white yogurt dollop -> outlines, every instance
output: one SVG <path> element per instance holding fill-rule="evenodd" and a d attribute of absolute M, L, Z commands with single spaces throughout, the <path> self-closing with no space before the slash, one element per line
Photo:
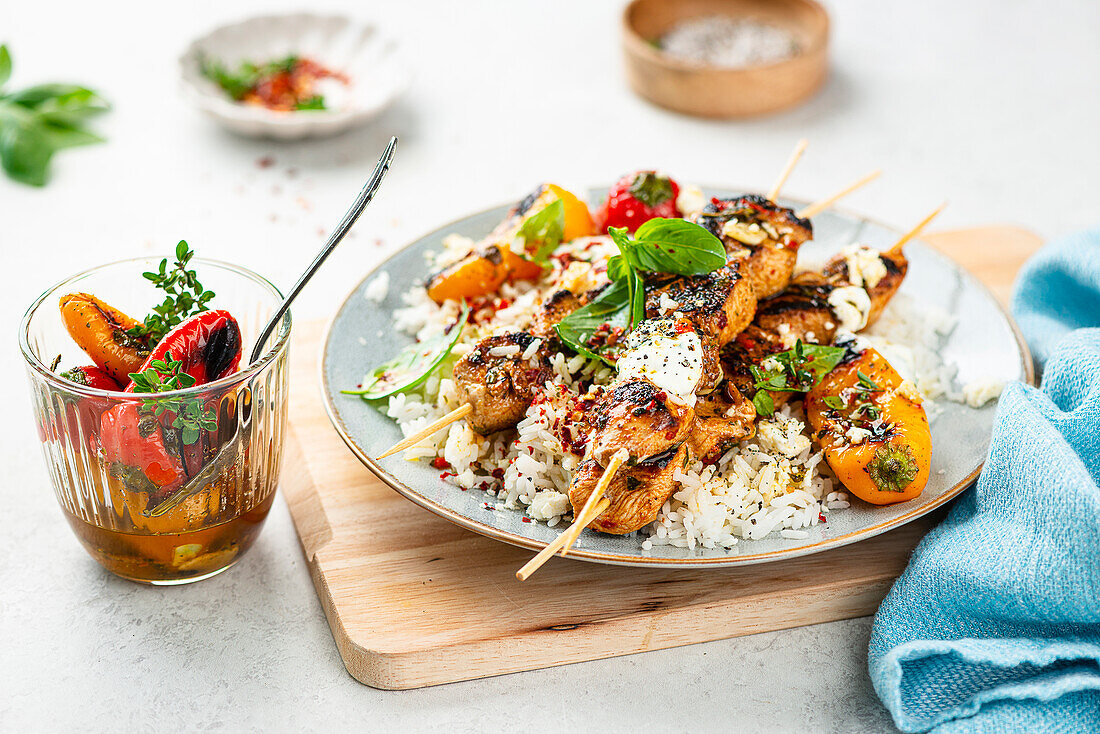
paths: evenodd
<path fill-rule="evenodd" d="M 670 400 L 692 408 L 696 402 L 696 393 L 703 376 L 703 352 L 701 340 L 693 330 L 675 334 L 671 329 L 650 328 L 640 328 L 630 336 L 626 350 L 620 355 L 616 364 L 619 380 L 646 379 L 668 394 Z"/>
<path fill-rule="evenodd" d="M 857 286 L 844 286 L 833 289 L 828 298 L 828 302 L 838 322 L 839 330 L 854 333 L 866 326 L 871 304 L 868 293 L 864 288 Z"/>

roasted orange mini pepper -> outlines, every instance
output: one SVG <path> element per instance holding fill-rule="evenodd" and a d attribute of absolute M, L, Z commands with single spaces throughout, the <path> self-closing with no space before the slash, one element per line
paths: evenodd
<path fill-rule="evenodd" d="M 457 262 L 432 275 L 426 285 L 428 296 L 438 303 L 450 300 L 472 300 L 495 292 L 503 283 L 521 280 L 536 280 L 543 272 L 543 267 L 511 249 L 511 243 L 526 220 L 557 200 L 562 200 L 564 214 L 562 240 L 566 241 L 594 234 L 595 228 L 587 205 L 570 192 L 554 184 L 542 185 L 515 207 L 512 213 L 491 235 L 489 244 L 475 250 Z"/>
<path fill-rule="evenodd" d="M 141 323 L 90 294 L 76 293 L 63 296 L 60 300 L 60 312 L 67 331 L 79 347 L 105 372 L 117 383 L 124 385 L 130 382 L 129 374 L 138 370 L 149 355 L 149 349 L 143 340 L 130 336 L 127 332 Z"/>
<path fill-rule="evenodd" d="M 889 363 L 874 349 L 866 348 L 835 368 L 807 393 L 804 404 L 806 415 L 814 430 L 815 438 L 824 451 L 827 462 L 842 484 L 856 496 L 872 504 L 883 505 L 907 501 L 920 495 L 929 478 L 931 454 L 931 434 L 921 397 L 914 386 L 905 382 Z"/>

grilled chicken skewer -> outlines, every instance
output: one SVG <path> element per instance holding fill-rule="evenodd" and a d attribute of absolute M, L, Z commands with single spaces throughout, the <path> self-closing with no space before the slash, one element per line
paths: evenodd
<path fill-rule="evenodd" d="M 749 366 L 759 364 L 773 354 L 787 350 L 796 341 L 814 344 L 831 344 L 839 329 L 850 332 L 857 332 L 875 323 L 900 286 L 908 270 L 908 261 L 903 252 L 904 245 L 919 234 L 946 206 L 942 204 L 895 242 L 888 250 L 882 251 L 856 244 L 829 259 L 820 272 L 799 273 L 784 292 L 760 302 L 753 323 L 722 351 L 722 365 L 740 392 L 752 397 L 754 381 Z M 777 407 L 788 400 L 791 393 L 773 392 L 772 397 Z"/>
<path fill-rule="evenodd" d="M 799 246 L 813 235 L 809 221 L 802 220 L 789 209 L 783 208 L 757 195 L 749 195 L 738 199 L 712 202 L 696 217 L 696 221 L 714 232 L 722 229 L 736 211 L 755 212 L 754 221 L 746 223 L 746 230 L 753 232 L 752 238 L 756 239 L 761 220 L 777 233 L 768 246 L 747 250 L 741 241 L 723 234 L 717 235 L 727 244 L 727 251 L 740 255 L 717 275 L 699 276 L 708 282 L 727 286 L 723 303 L 732 302 L 738 310 L 727 309 L 727 322 L 720 330 L 722 336 L 732 336 L 739 320 L 751 321 L 749 302 L 782 289 L 789 281 Z M 461 407 L 417 433 L 404 439 L 378 458 L 385 458 L 409 447 L 458 420 L 478 414 L 478 406 L 474 405 L 472 411 Z M 550 327 L 583 303 L 578 296 L 571 294 L 555 302 L 556 293 L 548 302 L 548 310 L 559 315 L 538 319 L 532 330 L 539 335 L 549 335 Z M 525 398 L 530 403 L 530 391 L 521 387 L 525 380 L 500 381 L 495 384 L 498 389 L 506 388 L 510 416 L 518 420 L 524 413 L 515 411 Z M 806 210 L 821 211 L 874 178 L 877 172 L 810 206 Z M 498 431 L 509 426 L 505 421 L 485 419 L 481 427 L 499 424 Z M 718 313 L 703 307 L 714 299 L 700 299 L 699 314 Z M 520 217 L 532 208 L 524 202 L 515 208 Z M 749 295 L 746 286 L 734 287 L 741 280 L 752 286 L 755 298 Z M 492 369 L 485 360 L 471 374 Z M 672 278 L 663 284 L 668 285 L 690 279 Z M 718 323 L 700 324 L 706 330 L 717 327 Z M 659 309 L 659 304 L 647 303 L 647 316 L 654 305 Z M 739 221 L 729 231 L 740 233 Z M 662 286 L 658 284 L 653 292 L 658 292 Z M 520 389 L 511 390 L 518 382 Z M 510 217 L 506 224 L 513 227 Z M 545 196 L 545 186 L 540 195 Z"/>

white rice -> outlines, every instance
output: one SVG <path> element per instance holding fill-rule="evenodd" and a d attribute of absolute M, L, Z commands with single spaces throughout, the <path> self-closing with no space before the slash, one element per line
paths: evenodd
<path fill-rule="evenodd" d="M 757 421 L 756 435 L 726 452 L 714 465 L 697 461 L 674 474 L 678 487 L 655 521 L 636 536 L 643 550 L 663 545 L 686 548 L 735 549 L 739 542 L 775 535 L 792 539 L 806 539 L 808 529 L 827 521 L 829 514 L 851 507 L 847 497 L 812 444 L 798 401 L 782 407 L 772 418 Z M 614 372 L 602 363 L 557 352 L 550 359 L 552 377 L 515 428 L 486 438 L 475 434 L 464 420 L 412 447 L 405 455 L 411 460 L 442 459 L 448 465 L 441 476 L 465 490 L 484 490 L 492 500 L 485 507 L 523 511 L 528 519 L 554 526 L 570 519 L 572 511 L 568 498 L 571 476 L 581 459 L 561 445 L 560 430 L 579 395 L 614 380 Z M 386 411 L 407 436 L 458 406 L 452 366 L 484 337 L 528 327 L 538 310 L 543 296 L 561 287 L 597 285 L 606 278 L 598 265 L 554 262 L 553 269 L 537 283 L 504 284 L 492 306 L 483 306 L 442 368 L 415 392 L 391 396 Z M 955 368 L 942 362 L 937 352 L 956 322 L 946 311 L 922 305 L 919 309 L 910 297 L 898 293 L 873 327 L 863 334 L 925 397 L 930 416 L 934 416 L 936 398 L 964 399 L 963 392 L 954 387 Z M 394 313 L 397 327 L 421 340 L 439 332 L 458 317 L 457 304 L 435 305 L 419 287 L 402 296 L 406 306 Z M 559 248 L 594 263 L 606 262 L 608 238 L 584 238 Z M 455 251 L 469 249 L 466 238 L 449 238 L 435 265 L 453 261 Z M 521 347 L 513 345 L 491 349 L 493 356 L 516 356 Z M 520 357 L 531 359 L 540 345 L 532 343 Z M 974 389 L 971 401 L 986 397 L 990 391 Z M 676 309 L 678 303 L 661 301 L 661 309 Z"/>

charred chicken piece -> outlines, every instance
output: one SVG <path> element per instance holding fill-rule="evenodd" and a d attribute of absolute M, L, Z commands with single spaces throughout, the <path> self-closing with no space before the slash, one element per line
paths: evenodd
<path fill-rule="evenodd" d="M 585 302 L 583 298 L 566 289 L 562 289 L 555 292 L 545 299 L 542 305 L 542 310 L 535 316 L 531 328 L 531 333 L 537 337 L 547 339 L 557 337 L 553 327 L 582 306 Z"/>
<path fill-rule="evenodd" d="M 459 399 L 470 404 L 474 411 L 466 418 L 472 429 L 480 434 L 488 434 L 513 426 L 522 418 L 539 388 L 551 377 L 551 371 L 541 350 L 531 357 L 524 358 L 524 353 L 537 337 L 525 331 L 485 338 L 455 365 L 454 376 Z"/>
<path fill-rule="evenodd" d="M 678 312 L 691 321 L 699 332 L 708 336 L 719 345 L 727 343 L 751 322 L 756 309 L 756 297 L 752 284 L 739 272 L 743 263 L 737 262 L 704 275 L 687 277 L 659 276 L 646 282 L 646 317 L 652 319 Z M 662 309 L 662 301 L 669 307 Z"/>
<path fill-rule="evenodd" d="M 719 389 L 700 399 L 695 408 L 696 419 L 686 442 L 692 455 L 704 459 L 717 458 L 735 443 L 753 437 L 755 429 L 756 410 L 752 403 L 730 382 L 725 382 Z"/>
<path fill-rule="evenodd" d="M 687 446 L 679 445 L 634 466 L 620 468 L 603 495 L 610 500 L 610 507 L 588 526 L 604 533 L 623 534 L 635 531 L 654 521 L 663 505 L 673 494 L 677 485 L 674 479 L 675 470 L 685 468 L 688 455 Z M 569 498 L 575 514 L 579 512 L 605 470 L 597 461 L 590 459 L 581 463 L 574 475 L 569 493 Z"/>
<path fill-rule="evenodd" d="M 907 273 L 908 261 L 902 252 L 893 250 L 880 252 L 872 249 L 854 246 L 834 256 L 824 265 L 823 272 L 825 280 L 834 286 L 850 284 L 864 287 L 868 294 L 871 304 L 867 319 L 867 326 L 871 325 L 878 319 L 886 305 L 898 290 Z M 852 265 L 858 266 L 859 261 L 870 257 L 872 267 L 862 267 L 857 277 L 852 271 Z M 882 265 L 875 267 L 874 258 Z"/>
<path fill-rule="evenodd" d="M 595 433 L 593 437 L 592 456 L 604 466 L 617 451 L 624 448 L 629 452 L 632 462 L 646 459 L 663 453 L 683 442 L 691 428 L 694 416 L 692 409 L 670 399 L 668 393 L 645 379 L 629 379 L 616 385 L 605 394 L 596 409 Z"/>
<path fill-rule="evenodd" d="M 733 199 L 712 199 L 694 220 L 724 242 L 730 261 L 742 261 L 741 272 L 754 288 L 757 298 L 762 299 L 777 293 L 787 286 L 794 268 L 799 247 L 812 238 L 812 226 L 809 220 L 801 219 L 790 209 L 782 207 L 760 195 L 747 195 Z"/>
<path fill-rule="evenodd" d="M 836 332 L 838 322 L 827 299 L 834 288 L 821 275 L 813 273 L 803 273 L 794 277 L 788 287 L 778 294 L 762 301 L 758 305 L 754 324 L 764 330 L 776 333 L 784 330 L 794 339 L 800 339 L 806 343 L 830 344 Z"/>

